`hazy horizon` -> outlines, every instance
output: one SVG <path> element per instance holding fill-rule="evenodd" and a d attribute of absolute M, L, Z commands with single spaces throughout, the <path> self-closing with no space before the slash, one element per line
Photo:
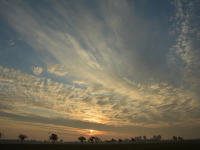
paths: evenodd
<path fill-rule="evenodd" d="M 88 0 L 43 0 L 39 1 L 31 0 L 0 0 L 0 131 L 8 139 L 17 139 L 19 132 L 28 135 L 28 139 L 47 140 L 50 133 L 56 133 L 61 140 L 74 141 L 80 136 L 89 136 L 94 135 L 103 139 L 120 138 L 129 138 L 146 135 L 149 140 L 154 135 L 161 135 L 163 139 L 170 139 L 174 136 L 180 136 L 184 138 L 200 138 L 200 91 L 200 4 L 200 0 Z"/>

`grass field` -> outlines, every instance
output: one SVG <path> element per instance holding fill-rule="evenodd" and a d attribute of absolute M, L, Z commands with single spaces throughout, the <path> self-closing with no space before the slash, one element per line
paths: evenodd
<path fill-rule="evenodd" d="M 157 143 L 144 143 L 124 144 L 82 144 L 84 145 L 78 144 L 60 144 L 62 145 L 55 144 L 49 145 L 51 144 L 46 145 L 42 144 L 22 144 L 24 145 L 16 144 L 1 144 L 0 146 L 0 150 L 200 150 L 200 141 L 183 141 L 181 142 L 163 142 Z"/>

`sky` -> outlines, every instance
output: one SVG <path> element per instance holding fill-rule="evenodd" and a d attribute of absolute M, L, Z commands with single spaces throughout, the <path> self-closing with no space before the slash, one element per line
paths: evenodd
<path fill-rule="evenodd" d="M 70 141 L 78 140 L 78 136 L 97 136 L 104 140 L 123 138 L 122 139 L 146 135 L 149 140 L 155 135 L 161 135 L 163 139 L 170 139 L 174 136 L 180 136 L 186 139 L 191 138 L 200 138 L 200 27 L 200 0 L 86 0 L 0 0 L 0 132 L 4 135 L 3 139 L 17 139 L 20 132 L 26 134 L 29 140 L 48 140 L 50 133 L 58 134 L 59 140 Z"/>

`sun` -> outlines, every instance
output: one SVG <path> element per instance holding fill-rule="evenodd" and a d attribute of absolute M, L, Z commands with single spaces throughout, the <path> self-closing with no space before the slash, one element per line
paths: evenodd
<path fill-rule="evenodd" d="M 90 129 L 85 129 L 84 132 L 88 135 L 92 136 L 96 135 L 100 135 L 104 133 L 104 132 L 98 130 Z"/>
<path fill-rule="evenodd" d="M 92 133 L 96 130 L 90 130 L 89 129 L 90 133 Z"/>
<path fill-rule="evenodd" d="M 95 130 L 89 129 L 88 130 L 87 134 L 89 135 L 93 135 L 95 132 Z"/>

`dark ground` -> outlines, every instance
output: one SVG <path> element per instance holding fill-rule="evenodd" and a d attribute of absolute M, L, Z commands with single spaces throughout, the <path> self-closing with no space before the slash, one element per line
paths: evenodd
<path fill-rule="evenodd" d="M 51 144 L 46 145 L 44 144 L 22 144 L 24 145 L 16 144 L 0 144 L 0 150 L 200 150 L 200 140 L 193 140 L 195 141 L 189 141 L 173 142 L 169 142 L 149 143 L 144 143 L 124 144 L 92 144 L 82 144 L 84 145 L 78 144 Z"/>

